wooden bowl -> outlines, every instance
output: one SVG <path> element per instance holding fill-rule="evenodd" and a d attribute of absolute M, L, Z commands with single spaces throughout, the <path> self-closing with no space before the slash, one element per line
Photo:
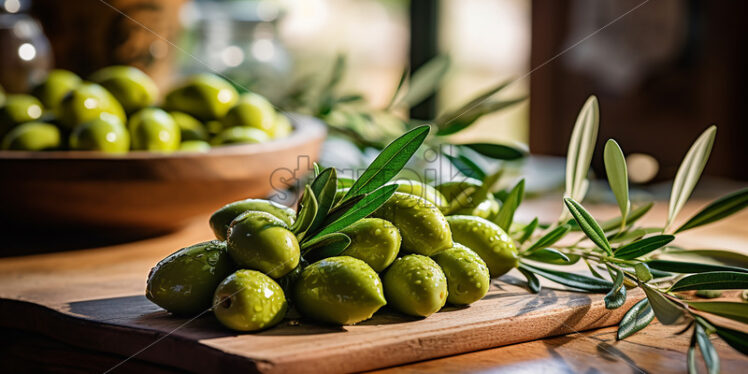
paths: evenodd
<path fill-rule="evenodd" d="M 267 197 L 282 184 L 279 178 L 289 178 L 296 169 L 303 173 L 308 171 L 307 164 L 317 159 L 326 132 L 324 124 L 312 117 L 291 115 L 295 130 L 290 136 L 267 143 L 226 146 L 213 149 L 206 153 L 179 152 L 170 154 L 135 152 L 115 156 L 92 152 L 69 151 L 35 152 L 0 151 L 0 220 L 12 226 L 94 230 L 105 230 L 125 235 L 147 235 L 174 230 L 181 227 L 195 216 L 208 214 L 229 202 L 249 197 L 262 198 Z"/>

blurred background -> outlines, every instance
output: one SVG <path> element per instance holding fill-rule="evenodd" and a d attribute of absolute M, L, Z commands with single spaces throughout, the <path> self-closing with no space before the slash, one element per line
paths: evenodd
<path fill-rule="evenodd" d="M 335 88 L 341 100 L 364 101 L 367 108 L 386 109 L 413 119 L 432 119 L 502 81 L 512 80 L 498 97 L 528 98 L 520 103 L 480 117 L 475 124 L 449 138 L 453 142 L 494 142 L 529 145 L 531 173 L 562 180 L 564 163 L 550 156 L 564 156 L 575 117 L 589 94 L 598 95 L 601 111 L 601 139 L 616 138 L 627 154 L 632 182 L 647 185 L 671 179 L 688 147 L 707 126 L 717 123 L 719 130 L 706 175 L 738 181 L 747 181 L 746 152 L 746 45 L 748 33 L 746 2 L 679 0 L 414 0 L 105 0 L 0 0 L 0 82 L 7 92 L 22 92 L 53 67 L 67 68 L 83 76 L 103 66 L 126 63 L 143 69 L 162 87 L 186 75 L 209 70 L 228 77 L 238 88 L 259 92 L 281 107 L 303 112 L 303 99 L 315 82 L 325 80 L 343 56 L 345 64 Z M 432 94 L 428 93 L 417 104 L 400 107 L 388 105 L 405 69 L 414 70 L 439 56 L 448 58 L 448 68 Z M 602 176 L 602 141 L 599 141 L 592 169 Z M 355 147 L 366 154 L 366 138 Z M 365 126 L 381 126 L 375 119 Z"/>

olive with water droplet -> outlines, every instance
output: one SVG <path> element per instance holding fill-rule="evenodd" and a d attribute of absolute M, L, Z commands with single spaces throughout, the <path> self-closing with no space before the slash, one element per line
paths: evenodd
<path fill-rule="evenodd" d="M 228 228 L 233 220 L 243 213 L 251 210 L 256 211 L 263 211 L 271 214 L 283 221 L 283 223 L 290 227 L 293 223 L 296 214 L 294 210 L 278 203 L 272 201 L 260 199 L 246 199 L 244 200 L 236 201 L 223 206 L 212 214 L 209 220 L 209 224 L 216 237 L 221 240 L 226 240 Z"/>
<path fill-rule="evenodd" d="M 354 223 L 343 230 L 341 232 L 347 235 L 352 240 L 350 244 L 341 255 L 345 255 L 360 259 L 365 262 L 377 272 L 381 272 L 395 260 L 399 251 L 401 242 L 401 237 L 397 228 L 391 223 L 385 220 L 376 218 L 364 218 Z"/>
<path fill-rule="evenodd" d="M 150 271 L 147 282 L 146 297 L 153 302 L 170 312 L 181 315 L 193 315 L 204 311 L 211 307 L 214 292 L 218 284 L 236 269 L 227 252 L 226 243 L 214 240 L 193 245 L 179 250 L 163 259 Z"/>
<path fill-rule="evenodd" d="M 288 304 L 284 293 L 280 286 L 271 278 L 266 275 L 254 270 L 239 270 L 229 276 L 219 284 L 215 291 L 213 302 L 214 306 L 213 311 L 218 320 L 226 327 L 239 331 L 256 331 L 271 327 L 282 321 L 288 309 Z"/>
<path fill-rule="evenodd" d="M 227 240 L 228 252 L 232 259 L 241 267 L 254 270 L 258 270 L 276 279 L 280 278 L 292 270 L 299 264 L 300 256 L 299 244 L 294 234 L 288 230 L 288 226 L 280 219 L 269 213 L 260 211 L 247 211 L 232 221 L 228 229 Z"/>
<path fill-rule="evenodd" d="M 436 254 L 433 258 L 443 270 L 447 280 L 448 291 L 447 302 L 456 305 L 467 305 L 479 300 L 488 292 L 490 281 L 490 274 L 487 266 L 480 256 L 470 249 L 456 242 L 453 247 Z"/>
<path fill-rule="evenodd" d="M 399 258 L 387 269 L 382 278 L 384 286 L 385 296 L 389 304 L 398 311 L 410 315 L 426 317 L 440 310 L 445 304 L 448 296 L 447 279 L 444 273 L 438 264 L 430 258 L 425 256 L 412 254 Z"/>
<path fill-rule="evenodd" d="M 452 247 L 452 237 L 449 226 L 444 216 L 436 206 L 428 201 L 416 196 L 400 192 L 396 192 L 391 198 L 371 215 L 377 218 L 381 218 L 393 223 L 398 229 L 402 237 L 402 246 L 404 250 L 411 252 L 430 256 L 442 250 Z"/>
<path fill-rule="evenodd" d="M 498 277 L 506 273 L 513 268 L 517 266 L 519 259 L 518 251 L 512 239 L 498 226 L 494 223 L 480 217 L 464 215 L 447 216 L 447 219 L 451 228 L 454 241 L 466 246 L 478 254 L 486 264 L 490 272 L 492 278 Z"/>
<path fill-rule="evenodd" d="M 322 322 L 342 325 L 353 324 L 368 319 L 379 309 L 386 304 L 381 280 L 376 272 L 363 261 L 349 256 L 337 256 L 327 258 L 314 263 L 305 268 L 294 286 L 294 302 L 301 313 L 307 317 Z"/>

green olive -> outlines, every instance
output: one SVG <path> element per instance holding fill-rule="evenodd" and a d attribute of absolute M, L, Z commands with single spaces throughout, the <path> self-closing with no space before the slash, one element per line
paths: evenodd
<path fill-rule="evenodd" d="M 299 311 L 305 316 L 321 322 L 343 325 L 354 324 L 370 318 L 379 309 L 386 304 L 381 280 L 378 275 L 371 267 L 361 260 L 347 256 L 339 256 L 323 259 L 305 268 L 294 286 L 294 300 Z"/>
<path fill-rule="evenodd" d="M 232 127 L 222 131 L 212 139 L 211 144 L 216 145 L 241 144 L 262 143 L 270 140 L 269 135 L 261 130 L 250 127 Z"/>
<path fill-rule="evenodd" d="M 3 138 L 2 145 L 2 150 L 38 151 L 59 148 L 61 143 L 60 131 L 53 125 L 47 123 L 37 122 L 27 122 L 14 128 Z"/>
<path fill-rule="evenodd" d="M 351 243 L 349 245 L 341 255 L 349 256 L 360 259 L 365 262 L 377 272 L 381 272 L 395 260 L 399 251 L 401 242 L 401 237 L 397 228 L 389 222 L 382 219 L 374 218 L 364 218 L 354 223 L 341 231 L 351 239 Z"/>
<path fill-rule="evenodd" d="M 517 266 L 519 258 L 517 249 L 512 239 L 498 226 L 492 222 L 479 217 L 463 215 L 447 216 L 447 219 L 451 228 L 454 241 L 466 246 L 478 254 L 485 262 L 488 267 L 492 278 L 498 277 L 506 273 L 513 268 Z"/>
<path fill-rule="evenodd" d="M 56 110 L 58 119 L 62 125 L 69 129 L 73 129 L 77 125 L 99 118 L 105 113 L 116 116 L 122 123 L 126 122 L 125 112 L 121 105 L 106 89 L 99 85 L 94 83 L 81 83 L 64 96 Z"/>
<path fill-rule="evenodd" d="M 213 74 L 199 74 L 189 78 L 181 85 L 172 91 L 168 93 L 165 99 L 165 104 L 168 109 L 184 112 L 204 121 L 222 118 L 227 113 L 229 109 L 235 105 L 238 99 L 238 93 L 230 83 L 223 79 Z"/>
<path fill-rule="evenodd" d="M 11 94 L 6 97 L 5 105 L 0 108 L 0 137 L 4 136 L 10 129 L 22 123 L 38 120 L 42 115 L 43 107 L 40 101 L 33 96 L 22 94 Z"/>
<path fill-rule="evenodd" d="M 32 91 L 33 95 L 37 97 L 47 109 L 56 109 L 65 95 L 70 91 L 78 86 L 82 82 L 81 78 L 74 73 L 67 70 L 56 69 L 49 72 L 43 83 L 36 86 Z"/>
<path fill-rule="evenodd" d="M 131 136 L 133 149 L 137 150 L 160 151 L 169 152 L 177 150 L 180 144 L 180 131 L 174 120 L 168 113 L 161 109 L 155 108 L 145 108 L 133 114 L 129 121 L 128 126 Z"/>
<path fill-rule="evenodd" d="M 269 213 L 260 211 L 248 211 L 233 220 L 228 230 L 228 251 L 233 260 L 242 267 L 260 271 L 276 279 L 283 277 L 297 266 L 300 260 L 300 250 L 298 240 L 282 220 Z"/>
<path fill-rule="evenodd" d="M 179 250 L 160 261 L 149 273 L 146 291 L 146 297 L 153 302 L 172 313 L 182 315 L 194 315 L 204 311 L 211 307 L 214 293 L 219 283 L 236 269 L 228 254 L 225 242 L 214 240 L 193 245 Z"/>
<path fill-rule="evenodd" d="M 130 146 L 130 136 L 127 130 L 117 117 L 111 116 L 106 117 L 103 119 L 98 118 L 80 125 L 76 126 L 70 136 L 70 147 L 74 150 L 97 151 L 112 153 L 123 153 L 128 151 Z"/>
<path fill-rule="evenodd" d="M 472 215 L 487 219 L 489 219 L 497 214 L 500 207 L 499 203 L 493 196 L 489 195 L 486 199 L 473 208 L 467 207 L 455 210 L 450 214 L 455 215 Z M 474 188 L 476 189 L 480 187 L 480 181 L 469 181 L 446 182 L 435 187 L 436 189 L 443 194 L 446 199 L 451 202 L 455 199 L 464 191 L 469 188 Z"/>
<path fill-rule="evenodd" d="M 398 228 L 402 237 L 402 247 L 407 251 L 430 256 L 442 250 L 452 247 L 452 237 L 449 226 L 445 218 L 438 208 L 428 201 L 417 196 L 404 193 L 397 192 L 373 214 L 374 217 L 381 218 L 391 222 Z"/>
<path fill-rule="evenodd" d="M 180 130 L 180 137 L 183 142 L 193 140 L 197 140 L 208 141 L 208 131 L 202 123 L 193 117 L 185 113 L 177 111 L 171 111 L 169 113 L 176 123 Z"/>
<path fill-rule="evenodd" d="M 180 143 L 179 151 L 188 152 L 197 152 L 204 153 L 210 151 L 211 147 L 209 143 L 201 140 L 187 140 L 189 141 L 184 141 Z"/>
<path fill-rule="evenodd" d="M 293 127 L 288 117 L 284 114 L 280 112 L 277 112 L 275 118 L 275 123 L 271 130 L 268 133 L 273 139 L 282 138 L 287 136 L 293 131 Z"/>
<path fill-rule="evenodd" d="M 382 277 L 386 299 L 393 308 L 405 314 L 426 317 L 438 311 L 445 305 L 448 295 L 447 280 L 442 270 L 436 262 L 430 258 L 425 256 L 413 254 L 398 258 L 387 270 Z"/>
<path fill-rule="evenodd" d="M 456 243 L 452 248 L 443 251 L 432 257 L 442 269 L 447 279 L 448 293 L 447 301 L 452 304 L 457 305 L 467 305 L 479 300 L 487 293 L 490 285 L 490 274 L 487 266 L 480 256 L 470 249 L 460 244 Z"/>
<path fill-rule="evenodd" d="M 209 121 L 205 122 L 205 127 L 209 135 L 216 135 L 223 131 L 223 125 L 220 121 L 214 120 Z"/>
<path fill-rule="evenodd" d="M 126 112 L 131 113 L 154 104 L 158 95 L 158 89 L 156 85 L 150 77 L 142 71 L 132 66 L 110 66 L 101 69 L 95 72 L 90 76 L 90 80 L 101 85 L 105 88 L 119 101 Z"/>
<path fill-rule="evenodd" d="M 254 270 L 238 270 L 220 283 L 216 289 L 213 301 L 215 317 L 225 326 L 236 331 L 256 331 L 271 327 L 282 321 L 288 309 L 288 305 L 283 290 L 274 280 L 266 275 Z"/>
<path fill-rule="evenodd" d="M 414 195 L 427 200 L 436 206 L 441 210 L 445 209 L 448 205 L 447 199 L 438 191 L 433 187 L 427 184 L 417 181 L 400 179 L 387 184 L 399 184 L 397 191 L 400 192 Z"/>
<path fill-rule="evenodd" d="M 264 97 L 255 93 L 250 92 L 241 95 L 237 103 L 226 114 L 222 121 L 225 127 L 233 127 L 242 126 L 256 128 L 270 134 L 276 123 L 276 112 L 272 104 Z"/>
<path fill-rule="evenodd" d="M 269 213 L 278 218 L 286 225 L 290 227 L 294 222 L 296 212 L 292 209 L 278 203 L 272 201 L 260 199 L 248 199 L 233 202 L 223 206 L 212 214 L 209 220 L 209 223 L 216 237 L 221 240 L 226 240 L 226 236 L 230 225 L 233 220 L 243 213 L 249 211 L 261 211 Z"/>

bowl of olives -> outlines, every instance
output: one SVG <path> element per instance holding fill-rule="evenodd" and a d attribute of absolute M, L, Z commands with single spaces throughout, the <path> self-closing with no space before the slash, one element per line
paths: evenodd
<path fill-rule="evenodd" d="M 163 94 L 145 73 L 130 66 L 111 66 L 99 70 L 84 80 L 68 70 L 54 70 L 28 94 L 7 94 L 0 91 L 0 175 L 4 176 L 0 188 L 0 220 L 21 227 L 30 223 L 49 227 L 110 230 L 127 235 L 155 234 L 179 228 L 195 216 L 209 213 L 217 206 L 243 197 L 267 197 L 272 191 L 270 180 L 273 171 L 285 168 L 295 169 L 300 155 L 316 158 L 325 135 L 325 125 L 312 117 L 278 111 L 265 97 L 252 92 L 239 93 L 229 82 L 214 74 L 199 74 L 187 78 Z"/>

